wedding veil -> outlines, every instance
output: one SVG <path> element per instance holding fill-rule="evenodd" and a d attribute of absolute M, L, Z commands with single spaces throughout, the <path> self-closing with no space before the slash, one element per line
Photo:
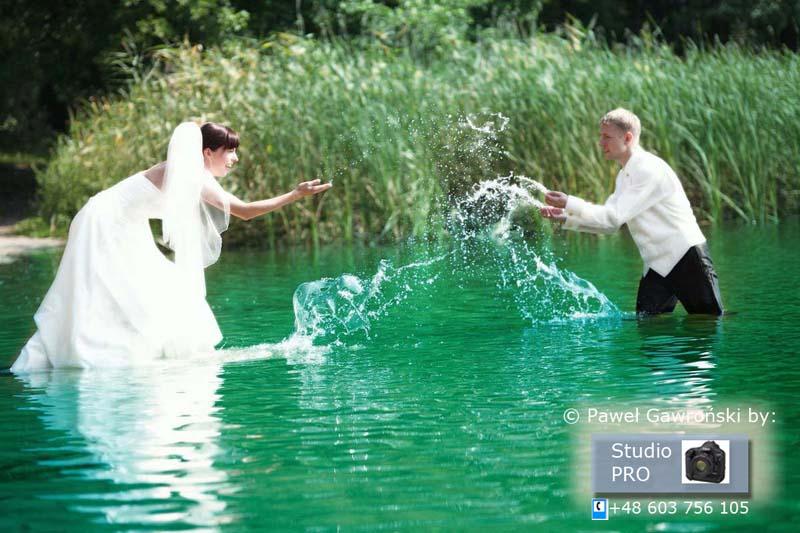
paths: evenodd
<path fill-rule="evenodd" d="M 175 128 L 169 143 L 163 186 L 164 206 L 162 225 L 164 242 L 175 252 L 174 261 L 181 279 L 190 285 L 190 289 L 205 296 L 204 268 L 216 262 L 221 250 L 221 233 L 227 229 L 230 215 L 228 196 L 210 172 L 205 169 L 202 151 L 202 134 L 199 126 L 193 122 L 184 122 Z"/>

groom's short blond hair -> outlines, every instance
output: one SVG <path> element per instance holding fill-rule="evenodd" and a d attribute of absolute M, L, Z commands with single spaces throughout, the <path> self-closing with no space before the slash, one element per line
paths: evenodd
<path fill-rule="evenodd" d="M 604 125 L 609 124 L 617 127 L 624 132 L 632 132 L 634 139 L 638 139 L 641 132 L 641 123 L 639 118 L 632 112 L 623 108 L 617 108 L 605 114 L 600 121 L 600 125 Z"/>

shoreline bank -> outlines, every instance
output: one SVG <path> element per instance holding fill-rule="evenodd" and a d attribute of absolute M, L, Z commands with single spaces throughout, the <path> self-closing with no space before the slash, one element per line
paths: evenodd
<path fill-rule="evenodd" d="M 19 256 L 31 251 L 41 249 L 61 246 L 64 244 L 64 240 L 56 238 L 35 238 L 17 235 L 13 233 L 14 224 L 0 225 L 0 264 L 4 264 L 9 263 L 14 260 Z"/>

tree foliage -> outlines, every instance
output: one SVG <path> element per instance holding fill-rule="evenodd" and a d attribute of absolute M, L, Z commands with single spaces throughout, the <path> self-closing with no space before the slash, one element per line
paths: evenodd
<path fill-rule="evenodd" d="M 647 26 L 680 49 L 686 37 L 696 41 L 737 41 L 748 45 L 797 48 L 800 0 L 677 0 L 333 0 L 125 0 L 111 5 L 104 0 L 2 0 L 4 17 L 0 18 L 0 48 L 4 58 L 0 65 L 0 140 L 5 149 L 37 145 L 37 140 L 67 128 L 68 110 L 84 99 L 114 91 L 120 81 L 113 59 L 126 47 L 145 51 L 155 46 L 185 41 L 213 46 L 232 36 L 265 37 L 273 32 L 292 31 L 304 34 L 331 35 L 370 40 L 387 47 L 403 47 L 423 56 L 472 38 L 482 28 L 503 25 L 524 33 L 538 26 L 553 30 L 570 16 L 610 40 L 624 41 Z"/>

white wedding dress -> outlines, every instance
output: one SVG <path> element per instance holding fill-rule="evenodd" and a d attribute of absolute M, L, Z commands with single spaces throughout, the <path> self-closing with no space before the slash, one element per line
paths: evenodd
<path fill-rule="evenodd" d="M 164 195 L 143 173 L 137 173 L 92 197 L 72 221 L 66 246 L 54 281 L 34 317 L 38 330 L 23 348 L 11 371 L 16 373 L 58 367 L 124 367 L 161 358 L 212 350 L 222 338 L 217 322 L 205 298 L 205 287 L 191 283 L 155 245 L 148 219 L 163 217 Z"/>
<path fill-rule="evenodd" d="M 23 348 L 10 371 L 17 373 L 60 367 L 128 367 L 167 357 L 183 357 L 212 351 L 223 337 L 206 299 L 204 268 L 217 261 L 221 248 L 221 233 L 227 228 L 230 212 L 230 197 L 204 167 L 202 131 L 196 123 L 184 122 L 175 128 L 170 140 L 161 190 L 142 173 L 137 173 L 92 197 L 72 221 L 66 246 L 54 281 L 33 318 L 38 329 Z M 149 223 L 152 218 L 162 218 L 164 240 L 174 252 L 174 262 L 163 255 L 156 246 Z"/>

